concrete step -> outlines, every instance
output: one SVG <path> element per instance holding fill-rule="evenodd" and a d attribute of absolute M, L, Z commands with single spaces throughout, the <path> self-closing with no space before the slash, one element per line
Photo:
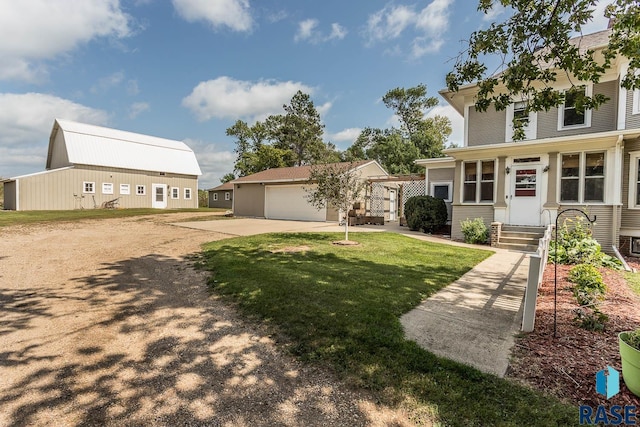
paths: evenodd
<path fill-rule="evenodd" d="M 544 234 L 542 233 L 528 232 L 510 231 L 506 231 L 502 230 L 500 234 L 502 240 L 502 237 L 509 238 L 535 239 L 536 240 L 542 238 Z"/>
<path fill-rule="evenodd" d="M 546 227 L 530 226 L 503 225 L 502 226 L 502 231 L 513 232 L 519 232 L 534 233 L 543 235 L 545 231 Z"/>
<path fill-rule="evenodd" d="M 524 252 L 534 253 L 537 251 L 538 247 L 537 243 L 534 245 L 527 245 L 512 243 L 503 243 L 499 242 L 497 245 L 498 248 L 509 250 Z"/>
<path fill-rule="evenodd" d="M 533 245 L 538 246 L 539 238 L 514 237 L 505 237 L 501 234 L 499 241 L 499 243 L 508 243 L 526 245 Z"/>

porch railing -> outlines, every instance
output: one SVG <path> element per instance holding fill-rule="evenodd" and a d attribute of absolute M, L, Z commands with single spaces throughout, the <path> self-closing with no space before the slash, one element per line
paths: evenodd
<path fill-rule="evenodd" d="M 553 229 L 553 225 L 548 225 L 542 238 L 539 239 L 539 244 L 536 253 L 530 255 L 530 260 L 527 284 L 525 294 L 522 324 L 520 329 L 524 332 L 530 332 L 534 330 L 536 308 L 537 296 L 539 287 L 542 282 L 544 270 L 547 264 L 549 248 Z"/>

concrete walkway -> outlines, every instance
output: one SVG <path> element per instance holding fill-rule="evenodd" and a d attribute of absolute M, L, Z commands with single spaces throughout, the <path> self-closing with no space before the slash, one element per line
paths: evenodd
<path fill-rule="evenodd" d="M 414 309 L 400 318 L 407 337 L 434 354 L 472 366 L 482 371 L 503 377 L 508 367 L 510 354 L 514 343 L 514 334 L 518 333 L 522 317 L 521 309 L 527 280 L 529 257 L 524 253 L 500 250 L 479 264 L 455 282 L 439 291 Z"/>
<path fill-rule="evenodd" d="M 473 366 L 482 371 L 503 377 L 507 369 L 511 350 L 514 343 L 514 334 L 518 333 L 522 316 L 521 309 L 528 273 L 529 258 L 527 254 L 491 248 L 495 253 L 452 284 L 442 289 L 413 310 L 402 316 L 401 321 L 407 337 L 434 354 Z M 334 223 L 291 221 L 239 218 L 240 219 L 179 223 L 174 225 L 228 234 L 232 236 L 243 236 L 273 232 L 342 232 L 344 228 Z M 397 223 L 388 223 L 383 226 L 363 226 L 349 227 L 350 232 L 379 231 L 394 232 L 422 240 L 465 247 L 478 247 L 410 231 L 405 227 L 399 227 Z"/>

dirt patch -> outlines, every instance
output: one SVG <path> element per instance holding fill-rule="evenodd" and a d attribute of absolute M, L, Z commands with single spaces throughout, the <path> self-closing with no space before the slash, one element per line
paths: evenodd
<path fill-rule="evenodd" d="M 621 363 L 618 348 L 618 332 L 634 329 L 640 326 L 640 298 L 631 291 L 621 272 L 602 269 L 603 277 L 608 289 L 606 299 L 602 304 L 601 310 L 610 317 L 603 332 L 593 332 L 577 327 L 573 320 L 578 306 L 567 278 L 571 266 L 557 265 L 557 337 L 554 338 L 554 266 L 551 264 L 546 267 L 538 298 L 534 332 L 523 336 L 517 339 L 512 361 L 508 374 L 527 383 L 540 390 L 551 392 L 557 396 L 572 403 L 596 406 L 600 404 L 615 405 L 633 404 L 640 405 L 640 398 L 631 394 L 621 380 L 621 393 L 608 400 L 595 392 L 595 374 L 609 365 L 621 371 Z"/>
<path fill-rule="evenodd" d="M 302 246 L 290 246 L 271 250 L 271 253 L 296 253 L 310 251 L 311 247 L 304 245 L 300 245 Z"/>
<path fill-rule="evenodd" d="M 222 234 L 176 227 L 169 224 L 196 215 L 189 213 L 105 220 L 93 220 L 0 228 L 0 405 L 0 426 L 17 425 L 41 426 L 50 425 L 217 425 L 221 426 L 266 425 L 409 425 L 407 414 L 378 405 L 368 394 L 347 387 L 326 370 L 303 364 L 281 352 L 265 327 L 244 321 L 235 310 L 210 295 L 205 285 L 207 273 L 192 269 L 188 258 L 199 251 L 202 243 L 227 237 Z"/>

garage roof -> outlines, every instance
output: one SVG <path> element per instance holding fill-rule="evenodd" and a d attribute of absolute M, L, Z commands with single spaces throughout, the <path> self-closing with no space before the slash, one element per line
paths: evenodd
<path fill-rule="evenodd" d="M 50 138 L 46 169 L 78 164 L 181 174 L 198 176 L 202 174 L 194 153 L 186 144 L 182 142 L 92 125 L 73 122 L 67 120 L 55 119 Z M 62 131 L 68 161 L 68 165 L 52 165 L 54 146 L 60 140 L 55 137 Z"/>
<path fill-rule="evenodd" d="M 279 182 L 306 181 L 310 178 L 311 171 L 314 165 L 304 165 L 304 166 L 277 168 L 270 169 L 236 179 L 232 182 L 235 184 L 248 183 Z M 380 168 L 382 172 L 386 173 L 382 167 L 374 160 L 360 160 L 362 161 L 334 163 L 333 165 L 344 166 L 352 165 L 354 169 L 358 169 L 370 164 L 377 164 Z"/>
<path fill-rule="evenodd" d="M 233 190 L 234 187 L 233 186 L 234 181 L 230 181 L 223 184 L 213 188 L 207 190 L 210 191 L 216 191 Z"/>

